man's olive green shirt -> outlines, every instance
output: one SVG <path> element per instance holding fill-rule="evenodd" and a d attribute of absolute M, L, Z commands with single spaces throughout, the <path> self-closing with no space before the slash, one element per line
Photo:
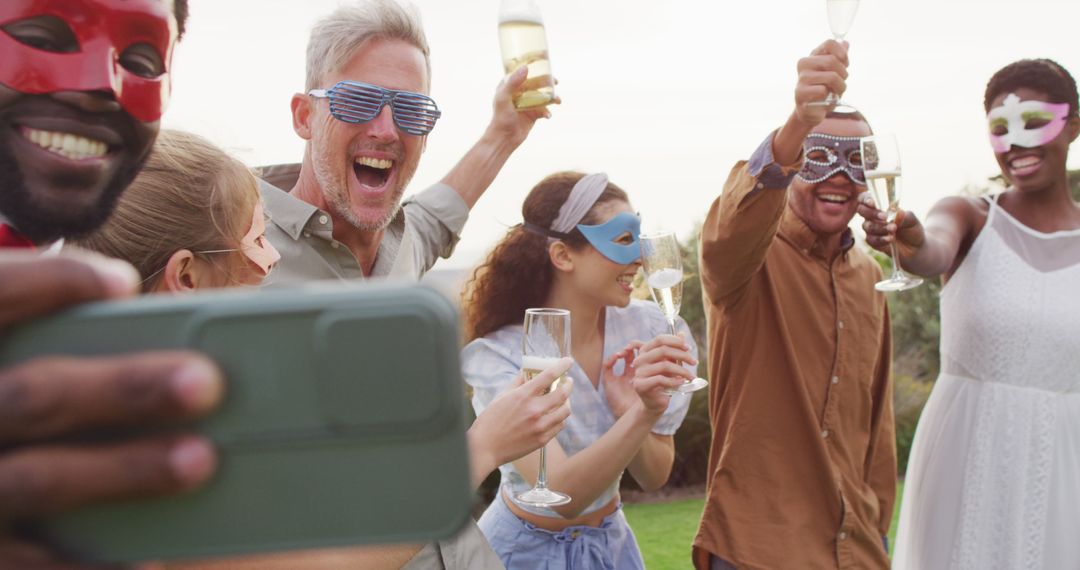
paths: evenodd
<path fill-rule="evenodd" d="M 281 254 L 281 259 L 264 284 L 271 286 L 298 284 L 323 279 L 364 279 L 364 274 L 357 259 L 347 247 L 333 238 L 333 222 L 330 214 L 288 193 L 299 177 L 300 164 L 265 166 L 256 169 L 261 193 L 271 221 L 266 228 L 266 237 Z M 450 256 L 468 217 L 469 209 L 458 193 L 449 186 L 440 183 L 406 199 L 397 214 L 385 229 L 370 277 L 388 277 L 418 280 L 430 269 L 438 258 Z"/>

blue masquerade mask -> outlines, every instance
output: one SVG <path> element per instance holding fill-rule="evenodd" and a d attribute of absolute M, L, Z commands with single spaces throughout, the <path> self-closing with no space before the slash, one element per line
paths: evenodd
<path fill-rule="evenodd" d="M 641 251 L 639 238 L 641 223 L 641 218 L 628 212 L 624 212 L 617 215 L 603 224 L 597 225 L 576 225 L 577 229 L 582 233 L 592 246 L 608 259 L 618 264 L 627 265 L 635 262 L 641 258 Z M 614 241 L 627 233 L 633 238 L 631 243 L 618 243 Z"/>
<path fill-rule="evenodd" d="M 639 238 L 641 223 L 640 217 L 627 211 L 617 215 L 603 224 L 595 225 L 587 225 L 579 224 L 575 226 L 579 231 L 594 248 L 607 258 L 617 264 L 626 265 L 633 263 L 639 260 L 641 256 L 641 251 Z M 526 222 L 523 227 L 528 231 L 555 239 L 567 239 L 568 234 L 540 227 Z M 629 243 L 618 243 L 616 240 L 628 233 L 633 240 Z"/>
<path fill-rule="evenodd" d="M 805 159 L 803 167 L 796 177 L 807 183 L 814 184 L 824 181 L 841 171 L 857 185 L 866 186 L 866 181 L 861 158 L 859 137 L 842 137 L 812 132 L 806 139 L 804 146 Z"/>

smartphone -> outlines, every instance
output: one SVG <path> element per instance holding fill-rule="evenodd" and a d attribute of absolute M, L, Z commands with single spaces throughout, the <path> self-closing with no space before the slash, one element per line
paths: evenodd
<path fill-rule="evenodd" d="M 48 355 L 92 356 L 161 349 L 191 349 L 206 354 L 220 366 L 226 378 L 226 397 L 218 410 L 200 422 L 174 428 L 202 432 L 219 450 L 219 469 L 206 487 L 181 496 L 90 507 L 43 521 L 44 535 L 85 558 L 114 562 L 203 558 L 259 552 L 381 543 L 429 541 L 453 535 L 468 518 L 472 497 L 465 435 L 467 410 L 459 364 L 458 318 L 451 302 L 424 286 L 327 283 L 298 288 L 176 296 L 157 296 L 88 305 L 12 330 L 0 343 L 0 367 Z M 113 437 L 117 434 L 85 434 L 87 438 Z"/>

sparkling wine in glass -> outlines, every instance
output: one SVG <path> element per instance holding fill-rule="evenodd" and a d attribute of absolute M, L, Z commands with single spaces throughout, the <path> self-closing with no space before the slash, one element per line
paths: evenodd
<path fill-rule="evenodd" d="M 522 344 L 523 352 L 522 368 L 528 381 L 546 369 L 556 364 L 559 359 L 571 356 L 571 329 L 570 312 L 562 309 L 533 308 L 525 310 L 524 329 Z M 546 468 L 546 447 L 540 447 L 538 476 L 534 488 L 515 497 L 520 503 L 535 507 L 549 507 L 567 504 L 572 500 L 568 495 L 551 490 L 547 487 Z M 555 390 L 564 377 L 561 376 L 552 382 L 550 390 Z"/>
<path fill-rule="evenodd" d="M 878 209 L 886 212 L 887 222 L 892 224 L 897 216 L 901 194 L 901 166 L 897 141 L 894 135 L 875 135 L 861 138 L 860 143 L 861 155 L 868 189 Z M 891 251 L 893 266 L 893 274 L 887 279 L 875 284 L 876 290 L 885 292 L 906 290 L 919 286 L 924 281 L 920 278 L 908 275 L 901 268 L 895 240 L 891 244 Z"/>
<path fill-rule="evenodd" d="M 835 40 L 839 42 L 843 41 L 850 30 L 859 6 L 859 0 L 826 0 L 829 25 Z M 844 105 L 835 94 L 829 93 L 824 100 L 810 103 L 810 105 L 831 107 Z"/>
<path fill-rule="evenodd" d="M 682 260 L 682 253 L 674 233 L 670 232 L 661 232 L 657 233 L 641 235 L 642 263 L 647 284 L 655 301 L 663 312 L 669 325 L 670 334 L 676 335 L 675 320 L 681 307 L 683 277 Z M 704 388 L 708 383 L 704 378 L 696 378 L 679 387 L 676 392 L 689 393 Z"/>
<path fill-rule="evenodd" d="M 523 66 L 528 66 L 528 74 L 525 84 L 525 90 L 514 98 L 514 104 L 517 109 L 526 109 L 548 105 L 554 100 L 554 81 L 548 51 L 545 29 L 540 11 L 534 0 L 502 0 L 500 7 L 499 22 L 499 33 L 501 53 L 505 70 L 508 75 Z"/>

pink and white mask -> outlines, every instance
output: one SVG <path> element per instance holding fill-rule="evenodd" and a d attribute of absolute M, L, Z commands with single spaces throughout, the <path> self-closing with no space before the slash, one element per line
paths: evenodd
<path fill-rule="evenodd" d="M 241 240 L 241 252 L 254 264 L 261 270 L 264 276 L 269 274 L 274 265 L 280 260 L 280 254 L 265 237 L 265 223 L 263 205 L 256 204 L 253 214 L 252 226 Z"/>
<path fill-rule="evenodd" d="M 1069 103 L 1053 103 L 1037 100 L 1021 101 L 1017 94 L 1008 94 L 1002 105 L 991 110 L 987 116 L 989 124 L 991 145 L 996 153 L 1006 153 L 1013 146 L 1032 148 L 1042 146 L 1055 139 L 1064 129 L 1069 113 Z"/>

